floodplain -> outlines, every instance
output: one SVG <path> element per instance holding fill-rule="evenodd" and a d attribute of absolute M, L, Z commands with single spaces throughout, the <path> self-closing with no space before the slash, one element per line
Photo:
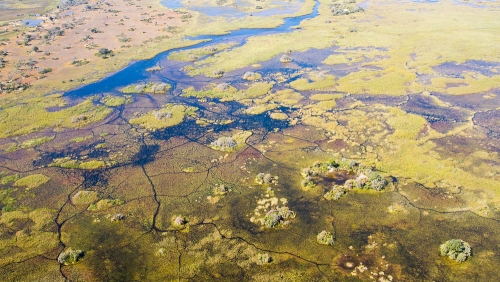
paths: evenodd
<path fill-rule="evenodd" d="M 500 262 L 500 110 L 499 5 L 495 2 L 451 0 L 429 1 L 343 0 L 263 1 L 238 0 L 174 1 L 105 1 L 64 1 L 37 15 L 40 25 L 23 24 L 24 18 L 7 19 L 0 26 L 0 257 L 0 277 L 7 281 L 478 281 L 498 281 Z"/>

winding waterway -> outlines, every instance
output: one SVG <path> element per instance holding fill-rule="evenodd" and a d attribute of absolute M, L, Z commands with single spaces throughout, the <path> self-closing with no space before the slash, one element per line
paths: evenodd
<path fill-rule="evenodd" d="M 318 14 L 319 3 L 317 2 L 311 14 L 295 17 L 285 18 L 283 24 L 275 28 L 241 29 L 222 35 L 203 35 L 189 38 L 189 40 L 203 40 L 205 41 L 188 47 L 179 48 L 167 51 L 159 54 L 152 59 L 134 62 L 125 68 L 95 83 L 90 84 L 65 93 L 66 97 L 82 97 L 107 92 L 117 92 L 116 90 L 124 86 L 141 82 L 151 77 L 151 73 L 147 72 L 146 69 L 156 66 L 161 66 L 170 65 L 167 69 L 162 72 L 162 81 L 172 84 L 172 92 L 177 85 L 177 81 L 180 77 L 185 81 L 193 78 L 188 77 L 179 70 L 176 66 L 180 62 L 168 62 L 168 56 L 173 52 L 192 49 L 222 43 L 233 42 L 237 42 L 239 46 L 243 45 L 248 38 L 254 36 L 260 36 L 291 32 L 295 31 L 292 27 L 299 25 L 302 21 L 316 17 Z M 199 81 L 200 77 L 193 80 Z"/>

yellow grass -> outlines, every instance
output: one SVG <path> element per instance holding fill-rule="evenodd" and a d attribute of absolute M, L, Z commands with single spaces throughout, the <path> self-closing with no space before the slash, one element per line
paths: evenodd
<path fill-rule="evenodd" d="M 334 90 L 336 85 L 336 81 L 334 76 L 330 75 L 327 75 L 323 78 L 313 78 L 312 82 L 304 78 L 298 79 L 290 83 L 290 86 L 295 89 L 304 91 L 305 90 Z"/>
<path fill-rule="evenodd" d="M 130 124 L 136 124 L 146 128 L 150 130 L 154 130 L 173 126 L 177 125 L 183 122 L 184 118 L 187 114 L 193 114 L 196 108 L 190 107 L 186 107 L 183 105 L 167 104 L 161 109 L 157 111 L 162 112 L 167 112 L 171 113 L 171 118 L 156 119 L 153 114 L 154 111 L 149 112 L 139 117 L 130 119 Z"/>
<path fill-rule="evenodd" d="M 35 98 L 24 101 L 25 103 L 5 108 L 0 112 L 0 117 L 4 122 L 0 124 L 0 138 L 4 138 L 10 136 L 21 135 L 41 130 L 47 127 L 59 127 L 74 128 L 81 127 L 100 120 L 104 119 L 112 110 L 104 106 L 95 106 L 91 99 L 86 100 L 78 105 L 58 111 L 52 112 L 48 112 L 44 107 L 51 106 L 51 102 L 45 106 L 45 99 L 41 98 Z M 75 117 L 83 116 L 86 118 L 77 122 L 73 122 Z"/>
<path fill-rule="evenodd" d="M 212 55 L 216 53 L 230 48 L 237 45 L 237 43 L 223 43 L 215 45 L 211 45 L 204 47 L 191 49 L 189 50 L 177 51 L 170 54 L 168 58 L 171 60 L 186 61 L 194 61 L 198 59 L 203 56 Z"/>
<path fill-rule="evenodd" d="M 13 186 L 20 187 L 24 187 L 28 190 L 39 187 L 40 186 L 46 183 L 50 180 L 50 177 L 48 177 L 42 174 L 34 174 L 22 178 L 14 182 Z"/>

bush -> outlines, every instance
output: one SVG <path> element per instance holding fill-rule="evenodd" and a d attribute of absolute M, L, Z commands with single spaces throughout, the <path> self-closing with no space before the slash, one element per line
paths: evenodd
<path fill-rule="evenodd" d="M 76 66 L 78 66 L 76 67 L 88 64 L 90 62 L 85 58 L 82 60 L 75 60 L 70 64 Z"/>
<path fill-rule="evenodd" d="M 324 230 L 317 235 L 317 240 L 316 240 L 318 244 L 329 245 L 333 245 L 335 241 L 334 240 L 333 234 Z"/>
<path fill-rule="evenodd" d="M 255 182 L 262 185 L 262 184 L 266 184 L 268 185 L 273 183 L 277 183 L 278 177 L 279 176 L 274 176 L 274 178 L 271 174 L 267 173 L 268 174 L 262 173 L 260 173 L 256 176 L 255 181 Z"/>
<path fill-rule="evenodd" d="M 244 73 L 243 78 L 243 79 L 251 81 L 256 80 L 261 78 L 261 75 L 255 72 L 248 71 Z"/>
<path fill-rule="evenodd" d="M 266 213 L 266 215 L 263 220 L 262 223 L 266 228 L 274 228 L 280 225 L 281 224 L 286 223 L 288 223 L 284 220 L 290 218 L 295 218 L 296 214 L 287 207 L 277 207 L 274 209 L 272 209 Z"/>
<path fill-rule="evenodd" d="M 268 228 L 272 228 L 277 227 L 283 220 L 283 218 L 276 210 L 272 210 L 268 212 L 264 218 L 263 222 L 264 226 Z"/>
<path fill-rule="evenodd" d="M 159 94 L 165 93 L 169 90 L 171 86 L 169 84 L 163 83 L 159 83 L 157 84 L 153 84 L 151 87 L 151 92 L 154 93 L 161 93 Z"/>
<path fill-rule="evenodd" d="M 82 250 L 73 250 L 70 248 L 62 252 L 58 257 L 58 259 L 57 259 L 60 264 L 67 265 L 74 264 L 76 263 L 83 257 L 84 253 Z"/>
<path fill-rule="evenodd" d="M 187 224 L 187 220 L 183 217 L 179 216 L 175 216 L 177 217 L 174 217 L 172 222 L 173 224 L 174 225 L 179 227 L 180 226 L 185 226 L 183 225 Z"/>
<path fill-rule="evenodd" d="M 119 213 L 117 214 L 116 214 L 111 217 L 111 221 L 114 222 L 120 221 L 126 218 L 123 215 Z"/>
<path fill-rule="evenodd" d="M 460 239 L 451 239 L 444 243 L 445 244 L 440 245 L 440 250 L 441 256 L 448 256 L 449 258 L 454 260 L 458 262 L 464 262 L 470 255 L 471 257 L 471 246 L 467 243 L 464 241 Z"/>
<path fill-rule="evenodd" d="M 100 48 L 99 50 L 95 55 L 104 59 L 106 59 L 110 57 L 114 56 L 114 52 L 112 50 L 105 48 Z"/>
<path fill-rule="evenodd" d="M 39 71 L 40 74 L 45 74 L 51 72 L 52 72 L 52 68 L 46 68 Z"/>
<path fill-rule="evenodd" d="M 168 119 L 172 117 L 172 113 L 167 111 L 153 111 L 153 115 L 155 118 L 159 120 Z"/>
<path fill-rule="evenodd" d="M 284 63 L 288 63 L 292 61 L 292 59 L 289 55 L 285 54 L 286 55 L 282 55 L 280 59 L 280 62 Z"/>
<path fill-rule="evenodd" d="M 373 190 L 380 191 L 387 185 L 387 181 L 383 178 L 383 176 L 377 173 L 373 172 L 370 174 L 369 181 L 369 185 Z"/>
<path fill-rule="evenodd" d="M 213 70 L 213 72 L 212 72 L 214 76 L 219 78 L 223 76 L 224 75 L 224 71 L 222 70 Z"/>
<path fill-rule="evenodd" d="M 316 184 L 315 184 L 310 176 L 306 176 L 301 182 L 302 189 L 303 188 L 315 188 L 316 186 Z"/>
<path fill-rule="evenodd" d="M 214 141 L 210 144 L 212 148 L 221 151 L 231 151 L 235 150 L 237 146 L 237 142 L 231 137 L 219 137 L 218 139 Z"/>
<path fill-rule="evenodd" d="M 328 200 L 337 200 L 341 198 L 345 193 L 346 191 L 344 187 L 343 186 L 335 185 L 334 185 L 332 189 L 324 195 L 324 198 Z"/>
<path fill-rule="evenodd" d="M 258 254 L 256 258 L 256 264 L 259 265 L 264 265 L 272 262 L 272 258 L 271 257 L 268 253 L 263 253 L 265 254 Z"/>
<path fill-rule="evenodd" d="M 222 196 L 226 195 L 229 191 L 227 187 L 226 188 L 224 184 L 216 184 L 213 189 L 213 193 L 218 196 Z"/>

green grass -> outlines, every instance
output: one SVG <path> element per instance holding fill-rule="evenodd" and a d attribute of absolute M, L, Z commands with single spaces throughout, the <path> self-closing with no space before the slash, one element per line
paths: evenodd
<path fill-rule="evenodd" d="M 39 146 L 52 140 L 56 137 L 54 136 L 49 136 L 51 137 L 46 137 L 36 138 L 25 141 L 21 144 L 21 148 L 31 148 Z"/>
<path fill-rule="evenodd" d="M 2 177 L 0 179 L 0 184 L 4 184 L 3 185 L 13 182 L 17 181 L 19 179 L 19 175 L 18 174 L 10 175 L 3 176 L 3 172 L 2 175 L 1 173 Z"/>
<path fill-rule="evenodd" d="M 334 90 L 336 83 L 335 77 L 330 75 L 320 78 L 315 78 L 311 81 L 308 81 L 310 80 L 304 78 L 298 79 L 290 83 L 290 86 L 295 89 L 303 91 L 308 90 Z"/>
<path fill-rule="evenodd" d="M 171 89 L 171 85 L 170 85 L 166 83 L 158 83 L 150 82 L 146 84 L 138 84 L 130 85 L 120 90 L 122 93 L 137 94 L 147 93 L 150 94 L 164 94 L 166 93 Z"/>
<path fill-rule="evenodd" d="M 290 48 L 294 51 L 304 51 L 313 48 L 325 48 L 330 46 L 334 34 L 324 29 L 312 29 L 305 31 L 300 30 L 289 33 L 273 35 L 250 37 L 244 45 L 227 51 L 221 52 L 215 57 L 210 57 L 200 61 L 195 62 L 194 69 L 188 72 L 191 76 L 200 75 L 214 77 L 213 70 L 222 70 L 226 72 L 242 68 L 257 63 L 267 61 L 281 54 L 286 53 Z"/>
<path fill-rule="evenodd" d="M 187 107 L 183 105 L 167 104 L 161 109 L 157 111 L 152 111 L 145 114 L 139 117 L 130 119 L 130 123 L 142 126 L 150 130 L 155 130 L 157 129 L 171 127 L 182 123 L 186 115 L 193 115 L 197 108 L 191 107 Z M 170 113 L 171 117 L 167 118 L 163 118 L 159 119 L 154 116 L 155 112 L 164 113 Z"/>
<path fill-rule="evenodd" d="M 93 170 L 101 168 L 106 167 L 106 163 L 103 161 L 92 160 L 92 161 L 81 162 L 79 165 L 79 169 L 88 170 Z"/>
<path fill-rule="evenodd" d="M 10 146 L 7 150 L 8 152 L 12 152 L 17 150 L 21 148 L 25 149 L 28 148 L 33 148 L 39 146 L 52 140 L 56 137 L 55 136 L 51 136 L 49 137 L 45 137 L 30 139 L 25 141 L 19 145 L 14 144 Z"/>
<path fill-rule="evenodd" d="M 226 85 L 224 88 L 214 84 L 210 84 L 206 89 L 202 90 L 195 90 L 194 87 L 190 87 L 183 90 L 182 96 L 188 97 L 207 98 L 229 99 L 235 95 L 239 90 L 230 85 Z"/>
<path fill-rule="evenodd" d="M 286 120 L 288 119 L 288 115 L 284 113 L 276 112 L 274 112 L 270 114 L 270 118 L 278 120 Z"/>
<path fill-rule="evenodd" d="M 72 203 L 76 205 L 88 205 L 97 201 L 98 199 L 98 193 L 95 191 L 91 191 L 83 190 L 85 191 L 80 191 L 75 194 L 72 198 Z"/>
<path fill-rule="evenodd" d="M 77 137 L 70 140 L 70 143 L 79 143 L 93 138 L 93 135 L 87 135 L 89 136 Z"/>
<path fill-rule="evenodd" d="M 91 204 L 88 208 L 89 211 L 97 211 L 104 210 L 110 208 L 114 206 L 121 205 L 124 203 L 122 200 L 118 199 L 104 199 L 99 201 L 95 204 Z"/>
<path fill-rule="evenodd" d="M 107 95 L 101 99 L 101 103 L 102 101 L 106 106 L 111 107 L 117 107 L 122 105 L 126 103 L 127 101 L 128 100 L 124 97 L 121 97 L 109 95 Z"/>
<path fill-rule="evenodd" d="M 50 180 L 50 177 L 48 177 L 42 174 L 34 174 L 22 178 L 14 182 L 13 186 L 18 187 L 24 187 L 28 190 L 39 187 L 40 186 L 46 183 Z"/>
<path fill-rule="evenodd" d="M 97 106 L 93 104 L 92 99 L 89 99 L 75 106 L 58 111 L 52 112 L 48 112 L 45 108 L 50 106 L 54 106 L 61 102 L 56 98 L 34 98 L 25 100 L 23 103 L 9 106 L 5 105 L 0 112 L 0 117 L 3 121 L 0 125 L 0 138 L 26 134 L 38 131 L 48 127 L 76 128 L 84 126 L 95 122 L 104 119 L 112 110 L 104 106 Z"/>
<path fill-rule="evenodd" d="M 206 46 L 206 47 L 190 49 L 191 50 L 186 50 L 174 52 L 169 55 L 168 59 L 173 60 L 188 62 L 189 61 L 193 61 L 197 60 L 202 57 L 215 54 L 215 53 L 223 51 L 237 45 L 237 43 L 221 43 L 221 44 Z"/>
<path fill-rule="evenodd" d="M 53 167 L 58 167 L 68 169 L 74 169 L 93 170 L 105 167 L 111 164 L 112 163 L 106 163 L 105 161 L 97 160 L 84 161 L 74 160 L 69 157 L 66 157 L 62 158 L 54 159 L 52 163 L 48 166 Z"/>
<path fill-rule="evenodd" d="M 232 152 L 237 150 L 245 146 L 246 145 L 245 143 L 246 139 L 252 135 L 252 131 L 238 131 L 231 136 L 232 140 L 236 143 L 236 147 L 222 149 L 219 147 L 212 145 L 214 144 L 209 144 L 208 146 L 213 149 L 216 150 L 228 152 Z"/>
<path fill-rule="evenodd" d="M 0 7 L 0 22 L 3 21 L 19 19 L 23 19 L 27 18 L 27 15 L 34 14 L 43 14 L 56 7 L 56 5 L 60 3 L 60 0 L 26 0 L 22 1 L 10 0 L 2 0 Z"/>

